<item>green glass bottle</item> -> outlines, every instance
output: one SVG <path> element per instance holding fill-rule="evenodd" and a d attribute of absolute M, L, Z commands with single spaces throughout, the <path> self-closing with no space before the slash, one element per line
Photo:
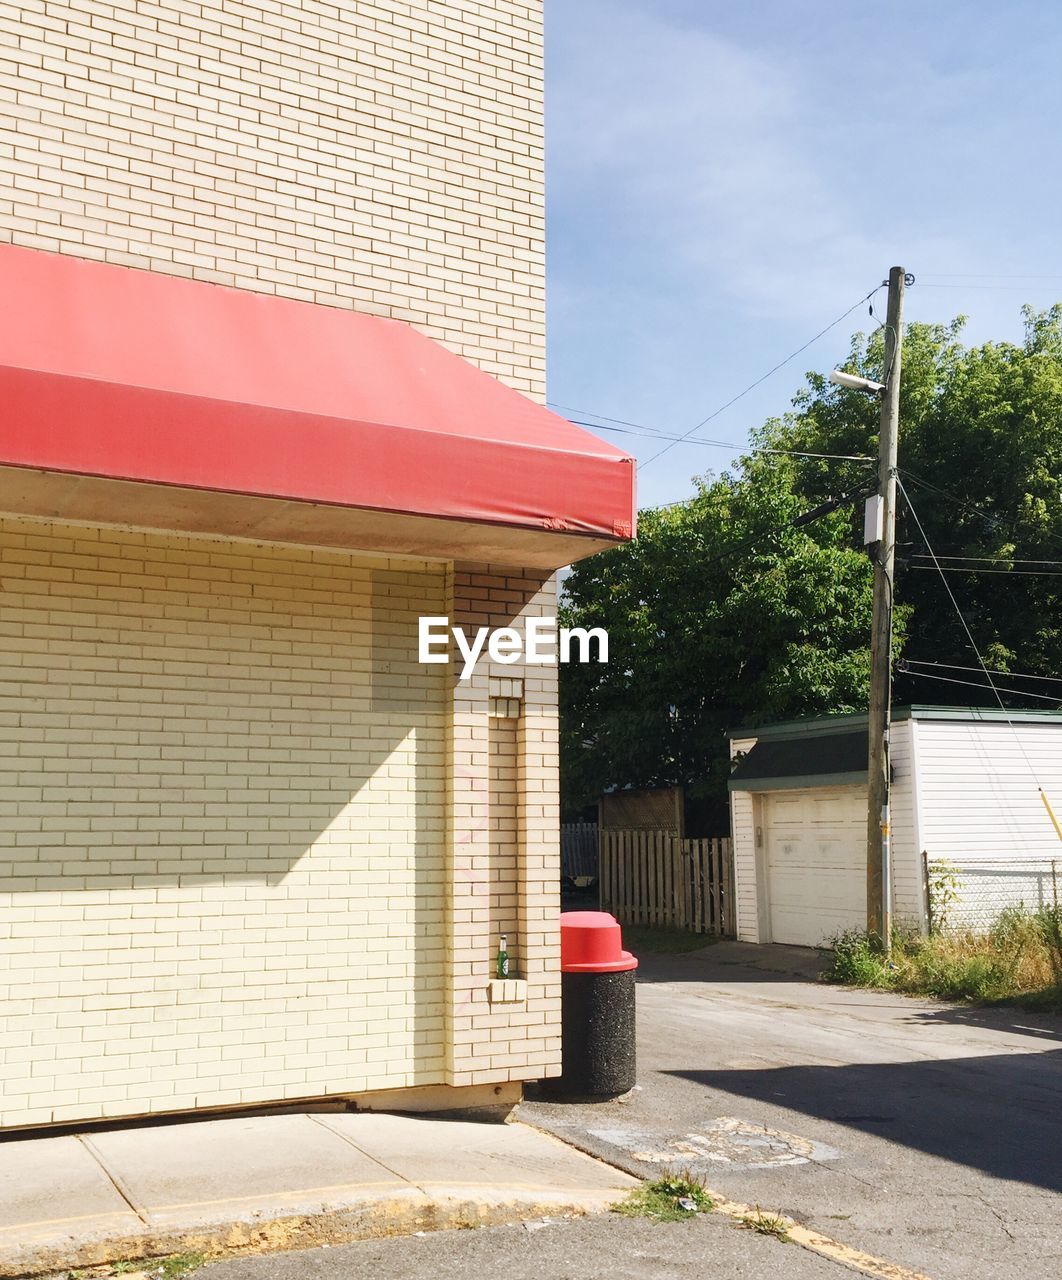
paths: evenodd
<path fill-rule="evenodd" d="M 499 948 L 497 956 L 496 973 L 497 978 L 502 979 L 508 978 L 509 974 L 509 956 L 507 946 L 507 935 L 500 935 L 499 942 Z"/>

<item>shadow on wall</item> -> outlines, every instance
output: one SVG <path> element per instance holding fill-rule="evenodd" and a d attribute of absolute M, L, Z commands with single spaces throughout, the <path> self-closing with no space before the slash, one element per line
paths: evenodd
<path fill-rule="evenodd" d="M 686 1070 L 667 1073 L 726 1094 L 800 1112 L 1011 1181 L 1062 1192 L 1062 1049 L 1035 1054 L 1010 1054 L 946 1060 L 837 1066 L 799 1066 L 758 1070 Z"/>
<path fill-rule="evenodd" d="M 424 1084 L 441 1079 L 445 1041 L 447 716 L 445 668 L 423 666 L 417 659 L 417 618 L 422 609 L 445 612 L 443 571 L 323 568 L 308 560 L 272 599 L 272 578 L 248 586 L 228 563 L 194 601 L 185 579 L 165 605 L 103 602 L 73 642 L 42 648 L 22 694 L 27 711 L 6 738 L 14 749 L 3 807 L 13 836 L 0 861 L 0 886 L 14 922 L 5 941 L 4 1000 L 37 981 L 33 1014 L 47 1021 L 53 1002 L 73 997 L 87 1010 L 120 1009 L 123 991 L 135 990 L 141 1034 L 195 1036 L 193 1022 L 238 1041 L 241 1019 L 251 1028 L 239 1053 L 296 1073 L 293 1024 L 304 1022 L 306 1039 L 327 1037 L 337 1056 L 330 1080 L 364 1075 L 367 1048 L 358 1042 L 359 1025 L 382 1021 L 416 1055 L 404 1060 L 379 1050 L 383 1067 Z M 263 1017 L 284 1019 L 287 1032 L 255 1032 Z M 28 920 L 44 897 L 51 933 Z M 7 1044 L 33 1042 L 35 1031 L 9 1030 Z M 131 1032 L 126 1020 L 113 1031 L 111 1051 Z M 10 621 L 21 602 L 10 591 L 5 615 Z M 158 1050 L 178 1061 L 187 1047 Z M 110 1013 L 87 1013 L 86 1022 L 110 1020 Z M 226 1066 L 202 1068 L 205 1082 Z M 55 990 L 40 988 L 44 970 Z"/>

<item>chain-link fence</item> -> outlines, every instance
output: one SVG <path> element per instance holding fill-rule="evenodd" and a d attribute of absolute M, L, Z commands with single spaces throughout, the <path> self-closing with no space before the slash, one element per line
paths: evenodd
<path fill-rule="evenodd" d="M 1042 908 L 1062 906 L 1062 857 L 1055 859 L 995 859 L 959 860 L 927 859 L 925 871 L 931 930 L 966 928 L 978 931 L 989 929 L 1005 908 L 1016 908 L 1035 913 Z"/>

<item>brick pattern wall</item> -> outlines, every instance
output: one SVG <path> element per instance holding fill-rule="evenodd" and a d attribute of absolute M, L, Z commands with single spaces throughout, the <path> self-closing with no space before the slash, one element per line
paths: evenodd
<path fill-rule="evenodd" d="M 444 566 L 311 549 L 5 519 L 0 522 L 0 1124 L 8 1126 L 438 1084 L 469 1085 L 537 1078 L 559 1071 L 558 893 L 556 668 L 479 664 L 472 681 L 457 681 L 457 667 L 421 666 L 416 655 L 417 616 L 448 611 L 464 626 L 496 626 L 555 610 L 554 582 L 504 569 Z M 515 976 L 527 982 L 518 1000 L 490 1003 L 498 933 L 509 932 Z"/>
<path fill-rule="evenodd" d="M 543 398 L 542 0 L 373 0 L 358 4 L 261 0 L 19 0 L 0 0 L 0 237 L 28 247 L 52 250 L 393 317 L 412 323 L 526 394 Z"/>
<path fill-rule="evenodd" d="M 449 1084 L 462 1085 L 549 1077 L 560 1072 L 559 885 L 559 828 L 557 688 L 557 667 L 497 664 L 484 657 L 469 681 L 459 681 L 456 667 L 449 668 L 452 685 L 452 750 L 450 914 L 453 922 L 448 1033 Z M 479 626 L 519 628 L 528 616 L 556 616 L 556 582 L 540 573 L 489 566 L 456 565 L 453 577 L 453 621 L 470 632 Z M 489 982 L 497 949 L 496 931 L 503 919 L 509 931 L 514 976 L 527 982 L 526 998 L 511 1005 L 489 1003 Z M 511 717 L 513 697 L 492 698 L 492 683 L 508 696 L 514 677 L 519 683 L 519 716 Z M 515 894 L 501 893 L 509 866 L 516 864 Z M 503 786 L 516 763 L 513 791 Z M 501 796 L 511 796 L 511 809 L 499 803 Z M 492 720 L 492 711 L 505 710 L 506 717 Z"/>
<path fill-rule="evenodd" d="M 422 608 L 443 612 L 448 581 L 444 568 L 329 552 L 2 519 L 0 534 L 0 1124 L 24 1124 L 441 1082 L 447 1066 L 446 774 L 446 670 L 415 662 L 416 618 Z"/>

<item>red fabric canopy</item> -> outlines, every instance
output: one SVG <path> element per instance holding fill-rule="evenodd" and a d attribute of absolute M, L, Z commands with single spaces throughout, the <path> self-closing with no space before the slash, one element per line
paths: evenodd
<path fill-rule="evenodd" d="M 618 538 L 632 536 L 634 515 L 634 466 L 632 458 L 522 396 L 402 322 L 48 253 L 0 245 L 0 465 Z"/>

